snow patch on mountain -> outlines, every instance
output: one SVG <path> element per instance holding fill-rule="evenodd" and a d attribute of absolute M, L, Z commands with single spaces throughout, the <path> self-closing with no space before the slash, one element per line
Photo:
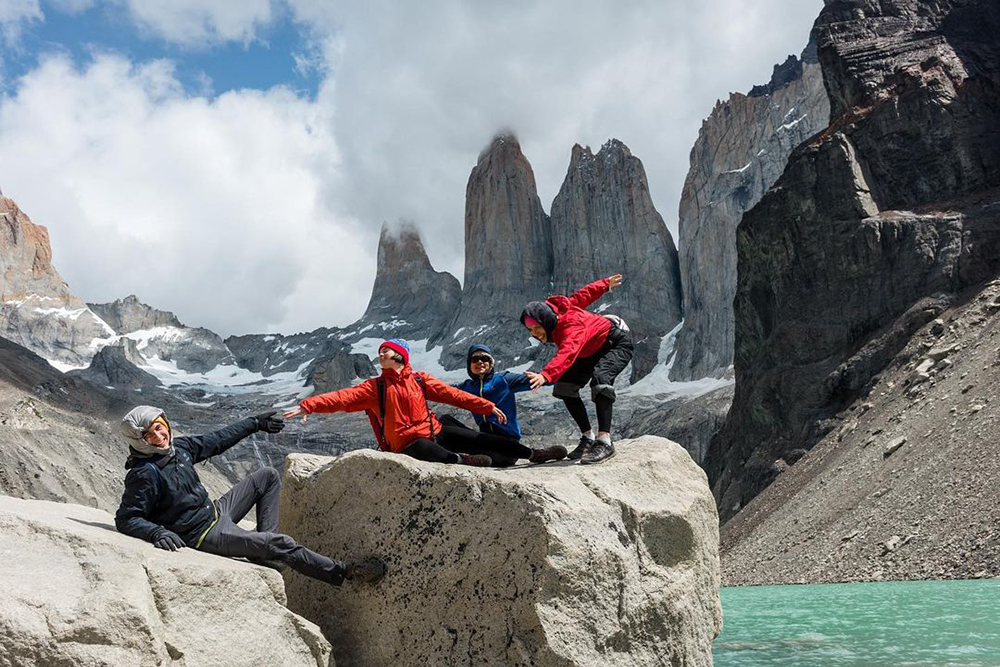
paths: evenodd
<path fill-rule="evenodd" d="M 294 371 L 281 372 L 267 376 L 232 365 L 220 365 L 204 373 L 191 372 L 180 369 L 175 362 L 161 359 L 157 355 L 147 358 L 148 364 L 141 368 L 154 376 L 166 387 L 175 388 L 179 387 L 197 389 L 221 395 L 236 395 L 256 393 L 286 397 L 304 398 L 312 393 L 313 387 L 306 384 L 306 370 L 312 360 L 305 362 Z"/>
<path fill-rule="evenodd" d="M 706 377 L 691 381 L 673 381 L 669 379 L 669 374 L 677 355 L 674 354 L 677 337 L 684 325 L 683 320 L 662 339 L 658 353 L 657 364 L 651 372 L 633 385 L 623 388 L 620 393 L 641 396 L 657 396 L 665 399 L 678 398 L 695 398 L 726 386 L 734 385 L 735 381 L 733 377 L 716 378 Z"/>

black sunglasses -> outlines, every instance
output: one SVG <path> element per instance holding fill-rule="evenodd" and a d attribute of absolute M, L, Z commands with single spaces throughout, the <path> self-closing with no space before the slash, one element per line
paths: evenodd
<path fill-rule="evenodd" d="M 475 356 L 471 358 L 471 363 L 492 363 L 492 359 L 488 357 L 480 356 Z"/>

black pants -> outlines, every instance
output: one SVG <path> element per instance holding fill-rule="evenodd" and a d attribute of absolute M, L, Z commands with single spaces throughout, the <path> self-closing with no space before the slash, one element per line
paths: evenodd
<path fill-rule="evenodd" d="M 491 457 L 494 467 L 505 467 L 513 465 L 521 458 L 531 458 L 532 449 L 520 443 L 518 439 L 500 435 L 485 433 L 469 428 L 453 417 L 446 415 L 440 418 L 441 432 L 435 435 L 435 440 L 420 438 L 410 443 L 402 452 L 414 458 L 426 461 L 445 463 L 457 463 L 461 460 L 458 454 L 484 454 Z"/>
<path fill-rule="evenodd" d="M 262 468 L 251 474 L 215 502 L 220 518 L 204 539 L 199 550 L 223 556 L 280 561 L 304 575 L 340 586 L 344 578 L 344 565 L 300 545 L 292 538 L 278 532 L 278 506 L 280 490 L 280 474 L 273 468 Z M 247 531 L 235 524 L 245 517 L 256 505 L 256 531 Z"/>
<path fill-rule="evenodd" d="M 612 325 L 604 344 L 598 352 L 588 357 L 578 358 L 554 385 L 553 395 L 563 401 L 574 420 L 583 432 L 591 430 L 591 424 L 584 404 L 579 395 L 580 389 L 589 383 L 597 414 L 599 431 L 610 432 L 611 427 L 613 403 L 616 399 L 614 384 L 616 378 L 626 367 L 633 357 L 633 347 L 630 331 Z"/>

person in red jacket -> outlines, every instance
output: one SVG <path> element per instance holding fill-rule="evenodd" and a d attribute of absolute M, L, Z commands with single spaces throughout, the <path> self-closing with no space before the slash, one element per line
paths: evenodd
<path fill-rule="evenodd" d="M 443 403 L 484 415 L 493 415 L 503 424 L 506 420 L 505 414 L 490 401 L 452 387 L 423 372 L 414 372 L 409 363 L 409 345 L 401 339 L 391 339 L 380 345 L 378 358 L 382 371 L 381 375 L 351 387 L 318 395 L 302 400 L 298 407 L 283 414 L 287 418 L 303 415 L 304 421 L 310 413 L 368 411 L 381 450 L 405 454 L 424 461 L 482 466 L 492 466 L 491 452 L 505 454 L 508 444 L 504 438 L 467 429 L 441 425 L 429 406 L 428 401 Z"/>
<path fill-rule="evenodd" d="M 553 395 L 562 399 L 582 433 L 578 446 L 569 454 L 569 459 L 580 459 L 583 464 L 598 463 L 614 455 L 614 449 L 610 434 L 613 404 L 615 400 L 614 380 L 632 360 L 633 348 L 630 331 L 622 319 L 613 315 L 600 315 L 584 309 L 600 297 L 622 283 L 622 275 L 617 274 L 582 287 L 570 296 L 550 296 L 543 302 L 535 301 L 527 304 L 519 320 L 540 343 L 553 342 L 558 348 L 557 354 L 539 373 L 527 372 L 533 390 L 545 384 L 554 384 Z M 579 394 L 580 389 L 589 382 L 598 420 L 598 434 L 595 440 L 586 408 Z"/>

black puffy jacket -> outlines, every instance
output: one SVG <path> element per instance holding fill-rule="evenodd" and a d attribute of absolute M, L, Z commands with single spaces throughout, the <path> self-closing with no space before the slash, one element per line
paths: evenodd
<path fill-rule="evenodd" d="M 198 547 L 202 538 L 217 518 L 215 507 L 199 478 L 193 465 L 223 452 L 257 430 L 257 420 L 251 416 L 213 433 L 197 436 L 179 437 L 173 440 L 174 454 L 156 457 L 140 457 L 134 452 L 126 462 L 125 489 L 115 519 L 117 530 L 123 534 L 153 542 L 164 528 L 176 533 L 189 546 Z"/>

